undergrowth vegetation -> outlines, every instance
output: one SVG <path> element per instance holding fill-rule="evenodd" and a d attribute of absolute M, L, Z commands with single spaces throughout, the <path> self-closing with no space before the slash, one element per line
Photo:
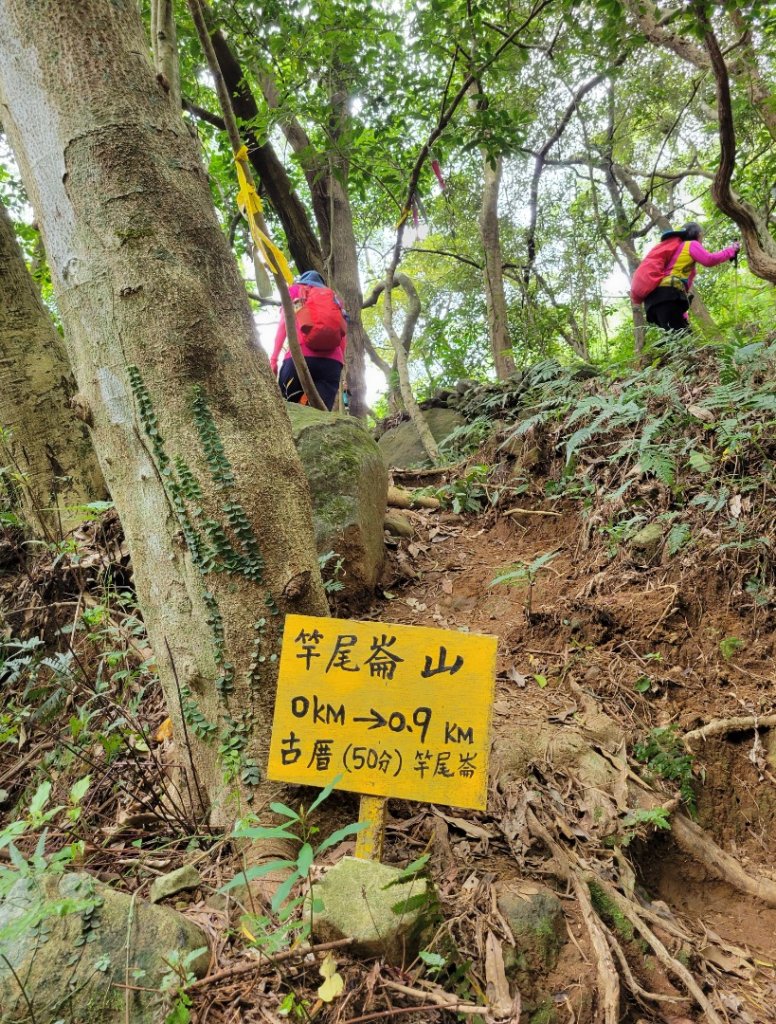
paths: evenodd
<path fill-rule="evenodd" d="M 774 426 L 776 422 L 776 340 L 694 347 L 690 341 L 677 339 L 651 350 L 652 361 L 642 369 L 615 368 L 607 372 L 544 361 L 504 383 L 478 390 L 464 410 L 481 438 L 483 417 L 493 421 L 490 437 L 476 454 L 476 492 L 466 502 L 458 498 L 460 510 L 474 502 L 504 508 L 529 489 L 532 496 L 578 503 L 591 539 L 596 535 L 612 558 L 648 522 L 660 525 L 666 556 L 673 557 L 698 549 L 715 557 L 719 571 L 736 575 L 745 599 L 755 610 L 772 606 L 776 598 L 773 552 L 768 534 L 776 509 L 774 489 Z M 452 487 L 472 493 L 470 469 Z M 487 476 L 478 471 L 486 451 L 492 464 Z M 506 479 L 505 466 L 510 457 L 516 460 Z M 457 452 L 466 458 L 466 443 Z"/>

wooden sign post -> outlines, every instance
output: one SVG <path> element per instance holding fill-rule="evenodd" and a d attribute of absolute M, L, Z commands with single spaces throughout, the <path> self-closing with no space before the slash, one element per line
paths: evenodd
<path fill-rule="evenodd" d="M 380 859 L 386 797 L 393 797 L 478 809 L 486 808 L 490 733 L 495 675 L 496 637 L 397 624 L 288 615 L 286 619 L 268 767 L 270 779 L 322 787 L 341 774 L 336 788 L 363 793 L 359 818 L 372 824 L 358 836 L 357 857 Z"/>

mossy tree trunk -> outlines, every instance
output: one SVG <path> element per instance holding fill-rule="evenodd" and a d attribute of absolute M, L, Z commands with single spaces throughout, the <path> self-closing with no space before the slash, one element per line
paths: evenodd
<path fill-rule="evenodd" d="M 5 485 L 11 492 L 11 500 L 22 508 L 26 521 L 38 538 L 58 539 L 85 519 L 78 506 L 106 496 L 104 483 L 86 428 L 69 406 L 76 389 L 63 344 L 24 261 L 11 219 L 0 201 L 0 428 L 6 432 L 0 445 L 0 458 L 7 468 Z"/>
<path fill-rule="evenodd" d="M 212 808 L 211 823 L 227 823 L 240 809 L 226 798 L 228 791 L 263 800 L 272 788 L 262 782 L 275 695 L 277 656 L 285 612 L 327 613 L 314 544 L 309 489 L 292 441 L 289 422 L 265 356 L 258 345 L 252 315 L 235 262 L 220 229 L 194 143 L 155 75 L 135 0 L 79 0 L 0 0 L 0 115 L 16 154 L 43 232 L 76 379 L 92 414 L 94 444 L 124 527 L 132 558 L 138 595 L 180 748 L 191 800 Z"/>

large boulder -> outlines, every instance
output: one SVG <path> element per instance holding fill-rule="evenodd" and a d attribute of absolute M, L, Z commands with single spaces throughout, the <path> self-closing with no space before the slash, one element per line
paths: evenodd
<path fill-rule="evenodd" d="M 412 422 L 407 420 L 388 430 L 379 438 L 378 445 L 387 465 L 393 467 L 402 468 L 423 467 L 431 464 L 423 448 L 417 430 Z M 457 428 L 465 424 L 466 420 L 460 413 L 452 409 L 440 407 L 432 407 L 423 411 L 423 416 L 435 440 L 439 444 Z"/>
<path fill-rule="evenodd" d="M 163 997 L 156 991 L 170 968 L 166 961 L 174 956 L 198 977 L 205 974 L 209 961 L 206 938 L 200 929 L 174 910 L 155 906 L 103 885 L 84 872 L 61 875 L 19 879 L 0 903 L 0 1024 L 53 1024 L 58 1021 L 81 1024 L 155 1024 L 163 1018 Z M 187 955 L 202 950 L 188 962 Z"/>
<path fill-rule="evenodd" d="M 317 548 L 321 555 L 333 550 L 343 561 L 342 581 L 344 594 L 352 597 L 370 593 L 374 588 L 382 571 L 385 555 L 383 529 L 388 483 L 387 469 L 374 439 L 355 419 L 314 410 L 294 404 L 288 404 L 295 443 L 311 488 L 314 526 Z"/>

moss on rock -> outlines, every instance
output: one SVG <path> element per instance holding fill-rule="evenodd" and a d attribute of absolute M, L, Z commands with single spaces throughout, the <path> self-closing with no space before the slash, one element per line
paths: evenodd
<path fill-rule="evenodd" d="M 346 595 L 355 596 L 371 592 L 378 581 L 384 562 L 383 520 L 385 515 L 388 481 L 387 469 L 374 439 L 355 419 L 288 404 L 295 444 L 311 489 L 316 546 L 320 554 L 333 550 L 343 561 L 342 581 Z"/>

